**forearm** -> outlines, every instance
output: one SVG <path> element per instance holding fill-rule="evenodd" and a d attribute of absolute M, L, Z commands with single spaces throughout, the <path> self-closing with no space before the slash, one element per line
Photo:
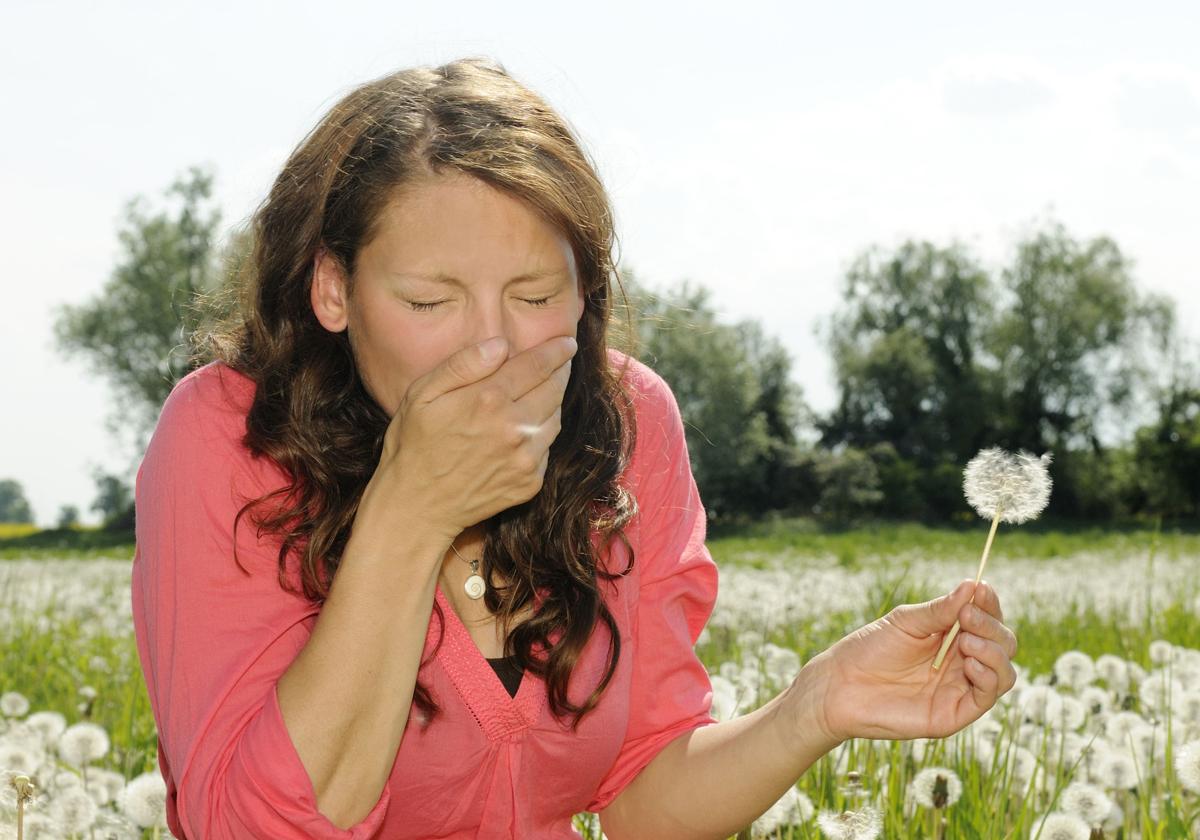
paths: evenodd
<path fill-rule="evenodd" d="M 809 767 L 838 744 L 822 734 L 817 717 L 821 700 L 822 662 L 816 658 L 805 667 L 790 687 L 759 709 L 735 719 L 698 728 L 670 742 L 602 814 L 603 831 L 612 840 L 635 840 L 648 837 L 680 840 L 722 840 L 748 826 L 781 797 Z"/>
<path fill-rule="evenodd" d="M 279 704 L 288 732 L 313 784 L 319 811 L 341 829 L 362 821 L 380 797 L 392 767 L 408 719 L 443 554 L 451 541 L 417 526 L 391 530 L 406 537 L 388 539 L 374 532 L 358 531 L 348 543 L 311 637 L 278 683 Z"/>

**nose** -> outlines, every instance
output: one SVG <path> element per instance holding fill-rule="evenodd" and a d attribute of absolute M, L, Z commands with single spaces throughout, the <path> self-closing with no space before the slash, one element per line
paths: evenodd
<path fill-rule="evenodd" d="M 466 322 L 462 331 L 468 339 L 468 344 L 477 344 L 497 336 L 503 337 L 508 341 L 509 356 L 513 355 L 517 342 L 516 325 L 508 315 L 501 301 L 493 300 L 476 300 L 464 309 Z"/>

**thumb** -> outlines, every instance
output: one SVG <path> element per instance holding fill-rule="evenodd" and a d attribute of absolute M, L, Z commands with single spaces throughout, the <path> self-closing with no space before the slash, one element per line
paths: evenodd
<path fill-rule="evenodd" d="M 507 340 L 499 335 L 477 344 L 466 347 L 451 355 L 430 372 L 413 383 L 413 389 L 421 402 L 431 402 L 449 391 L 477 382 L 494 372 L 507 355 Z"/>
<path fill-rule="evenodd" d="M 920 604 L 904 605 L 897 608 L 897 621 L 906 632 L 922 638 L 938 633 L 948 632 L 954 623 L 961 608 L 971 600 L 976 588 L 975 579 L 965 579 L 950 593 Z"/>

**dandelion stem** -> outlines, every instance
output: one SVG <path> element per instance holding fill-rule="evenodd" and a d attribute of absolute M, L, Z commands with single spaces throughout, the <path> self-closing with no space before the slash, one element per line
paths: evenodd
<path fill-rule="evenodd" d="M 981 558 L 981 560 L 975 581 L 976 585 L 980 582 L 1000 520 L 1002 512 L 998 507 L 994 516 Z M 956 620 L 951 630 L 946 636 L 932 665 L 934 670 L 939 668 L 949 648 L 960 629 L 960 622 Z M 973 603 L 975 597 L 973 592 L 969 603 Z"/>

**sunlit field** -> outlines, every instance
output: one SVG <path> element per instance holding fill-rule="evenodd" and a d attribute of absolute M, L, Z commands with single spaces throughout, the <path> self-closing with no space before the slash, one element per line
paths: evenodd
<path fill-rule="evenodd" d="M 983 576 L 1000 592 L 1007 622 L 1019 636 L 1018 685 L 984 718 L 949 739 L 902 742 L 851 740 L 817 763 L 778 804 L 738 837 L 819 838 L 1184 838 L 1200 836 L 1200 538 L 1145 533 L 1005 535 Z M 43 549 L 4 552 L 0 570 L 0 838 L 17 837 L 17 792 L 12 780 L 23 773 L 36 785 L 33 800 L 23 806 L 24 838 L 166 838 L 163 785 L 157 771 L 155 729 L 137 660 L 129 605 L 130 547 L 66 555 Z M 806 661 L 849 631 L 901 604 L 936 597 L 975 572 L 982 535 L 975 531 L 892 530 L 827 536 L 765 527 L 754 533 L 710 538 L 709 547 L 721 567 L 719 603 L 696 648 L 712 674 L 715 716 L 723 720 L 751 711 L 785 688 Z M 583 837 L 601 837 L 594 814 L 574 819 Z"/>

